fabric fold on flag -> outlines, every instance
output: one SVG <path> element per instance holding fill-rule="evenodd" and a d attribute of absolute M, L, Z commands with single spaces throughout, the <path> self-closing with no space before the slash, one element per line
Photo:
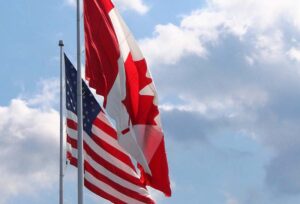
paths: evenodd
<path fill-rule="evenodd" d="M 119 144 L 117 140 L 117 133 L 109 121 L 92 93 L 86 83 L 82 80 L 83 106 L 83 132 L 84 154 L 84 185 L 90 190 L 96 194 L 116 204 L 150 204 L 154 203 L 145 186 L 141 181 L 131 160 L 130 156 Z M 66 98 L 67 148 L 67 157 L 72 165 L 77 166 L 77 90 L 77 72 L 69 60 L 65 55 Z"/>
<path fill-rule="evenodd" d="M 157 102 L 157 93 L 149 70 L 146 61 L 137 44 L 133 36 L 118 11 L 110 0 L 91 0 L 89 1 L 84 1 L 84 19 L 86 58 L 86 77 L 91 87 L 95 88 L 97 93 L 104 96 L 104 106 L 110 117 L 114 119 L 116 123 L 117 137 L 120 146 L 126 150 L 138 163 L 142 173 L 141 182 L 165 193 L 166 196 L 171 196 L 168 165 L 166 154 L 164 139 Z"/>

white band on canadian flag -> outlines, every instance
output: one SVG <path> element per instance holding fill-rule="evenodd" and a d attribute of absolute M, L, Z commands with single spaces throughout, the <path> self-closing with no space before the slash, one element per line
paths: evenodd
<path fill-rule="evenodd" d="M 144 57 L 134 38 L 132 34 L 125 23 L 123 19 L 116 8 L 113 8 L 109 13 L 110 18 L 112 22 L 119 44 L 122 57 L 124 61 L 126 60 L 129 54 L 130 53 L 131 53 L 134 61 L 139 61 L 143 59 L 144 59 Z"/>

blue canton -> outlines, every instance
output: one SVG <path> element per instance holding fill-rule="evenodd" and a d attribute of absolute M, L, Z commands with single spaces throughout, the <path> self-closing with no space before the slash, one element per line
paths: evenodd
<path fill-rule="evenodd" d="M 83 129 L 90 137 L 91 135 L 92 125 L 97 116 L 101 110 L 101 108 L 99 104 L 96 100 L 92 93 L 84 81 L 82 79 L 83 111 Z M 66 87 L 66 108 L 70 111 L 77 115 L 77 71 L 65 54 L 65 75 L 66 81 L 65 79 Z"/>

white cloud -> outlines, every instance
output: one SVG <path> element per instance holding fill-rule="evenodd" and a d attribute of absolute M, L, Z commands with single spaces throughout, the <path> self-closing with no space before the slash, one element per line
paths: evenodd
<path fill-rule="evenodd" d="M 253 52 L 253 56 L 258 60 L 268 63 L 277 63 L 285 58 L 284 51 L 284 46 L 283 35 L 281 31 L 277 30 L 278 31 L 274 31 L 270 34 L 266 35 L 258 35 L 255 41 L 255 48 Z"/>
<path fill-rule="evenodd" d="M 75 7 L 76 7 L 76 0 L 65 0 L 65 3 L 70 6 Z"/>
<path fill-rule="evenodd" d="M 159 106 L 161 110 L 169 112 L 172 111 L 180 111 L 200 114 L 201 115 L 209 119 L 220 118 L 249 117 L 249 108 L 254 110 L 263 107 L 267 104 L 269 99 L 267 92 L 256 87 L 242 87 L 232 91 L 230 94 L 225 93 L 216 95 L 211 95 L 203 96 L 200 101 L 196 96 L 185 94 L 178 97 L 182 100 L 182 104 L 178 104 L 166 103 Z"/>
<path fill-rule="evenodd" d="M 207 6 L 196 10 L 183 17 L 179 25 L 172 24 L 158 25 L 155 29 L 154 35 L 150 38 L 142 39 L 140 42 L 146 56 L 151 63 L 157 63 L 174 64 L 187 55 L 195 54 L 201 57 L 206 57 L 209 52 L 207 47 L 216 45 L 221 37 L 228 35 L 234 36 L 246 43 L 252 43 L 253 50 L 254 54 L 258 52 L 262 55 L 259 59 L 263 59 L 277 58 L 284 47 L 283 36 L 280 30 L 282 24 L 287 24 L 292 26 L 300 32 L 300 4 L 298 0 L 278 1 L 271 2 L 267 0 L 244 0 L 246 1 L 232 0 L 227 1 L 219 0 L 207 0 Z M 270 58 L 266 58 L 270 54 Z"/>
<path fill-rule="evenodd" d="M 59 127 L 59 115 L 57 111 L 51 108 L 44 108 L 38 107 L 36 108 L 30 107 L 29 102 L 23 99 L 17 98 L 12 100 L 9 106 L 0 106 L 0 161 L 1 159 L 0 172 L 1 176 L 0 181 L 0 203 L 6 203 L 6 199 L 16 196 L 27 194 L 32 194 L 41 189 L 47 189 L 57 182 L 59 137 L 58 133 Z M 35 101 L 41 103 L 45 101 L 39 100 L 43 95 L 38 95 Z M 48 98 L 49 92 L 46 91 L 45 97 Z M 42 89 L 47 91 L 47 88 Z"/>
<path fill-rule="evenodd" d="M 183 29 L 179 27 L 172 24 L 166 25 L 160 25 L 156 26 L 155 31 L 154 38 L 147 38 L 140 41 L 143 50 L 144 50 L 149 63 L 153 63 L 162 62 L 168 64 L 174 64 L 183 56 L 189 54 L 195 54 L 199 56 L 205 56 L 206 52 L 200 41 L 196 35 L 191 31 L 187 29 Z"/>
<path fill-rule="evenodd" d="M 245 56 L 245 60 L 248 64 L 252 66 L 254 64 L 254 60 L 253 57 L 247 56 Z"/>
<path fill-rule="evenodd" d="M 239 201 L 237 200 L 238 199 L 233 196 L 227 193 L 225 193 L 226 199 L 226 204 L 239 204 Z"/>
<path fill-rule="evenodd" d="M 300 62 L 300 49 L 298 49 L 294 47 L 292 47 L 287 53 L 287 54 L 290 58 L 290 59 L 294 60 L 298 62 Z"/>
<path fill-rule="evenodd" d="M 27 98 L 28 98 L 27 101 L 29 105 L 42 106 L 47 108 L 51 107 L 55 104 L 58 104 L 59 102 L 57 97 L 59 94 L 60 88 L 58 79 L 45 79 L 47 80 L 42 80 L 38 82 L 38 87 L 42 87 L 41 90 L 41 92 L 33 96 L 23 96 Z"/>
<path fill-rule="evenodd" d="M 122 9 L 129 10 L 133 10 L 141 14 L 144 14 L 148 12 L 149 8 L 143 1 L 144 0 L 115 0 L 117 6 L 121 8 Z"/>
<path fill-rule="evenodd" d="M 209 4 L 212 9 L 218 12 L 224 12 L 229 20 L 237 22 L 237 25 L 245 25 L 252 29 L 259 29 L 263 30 L 271 28 L 278 25 L 277 23 L 281 21 L 283 17 L 287 22 L 292 23 L 296 26 L 300 21 L 300 16 L 298 11 L 300 7 L 300 3 L 296 0 L 278 1 L 272 1 L 272 3 L 268 0 L 247 0 L 243 1 L 235 0 L 230 0 L 226 1 L 220 0 L 208 0 Z"/>

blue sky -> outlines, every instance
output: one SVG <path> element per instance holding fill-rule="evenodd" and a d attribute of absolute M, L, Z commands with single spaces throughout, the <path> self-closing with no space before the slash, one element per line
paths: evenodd
<path fill-rule="evenodd" d="M 188 0 L 184 1 L 170 0 L 116 0 L 117 5 L 140 45 L 149 63 L 158 92 L 171 175 L 173 194 L 172 198 L 164 198 L 159 192 L 151 191 L 158 203 L 225 204 L 294 204 L 300 202 L 300 102 L 300 3 L 296 0 L 277 1 L 271 3 L 267 0 Z M 52 204 L 58 202 L 58 95 L 59 53 L 58 40 L 63 39 L 65 43 L 65 51 L 75 63 L 75 13 L 74 0 L 32 1 L 6 1 L 0 9 L 1 50 L 0 87 L 0 182 L 0 204 Z M 76 203 L 76 170 L 72 167 L 66 167 L 65 200 L 66 204 Z M 101 199 L 86 191 L 85 200 L 87 204 L 105 203 Z"/>

